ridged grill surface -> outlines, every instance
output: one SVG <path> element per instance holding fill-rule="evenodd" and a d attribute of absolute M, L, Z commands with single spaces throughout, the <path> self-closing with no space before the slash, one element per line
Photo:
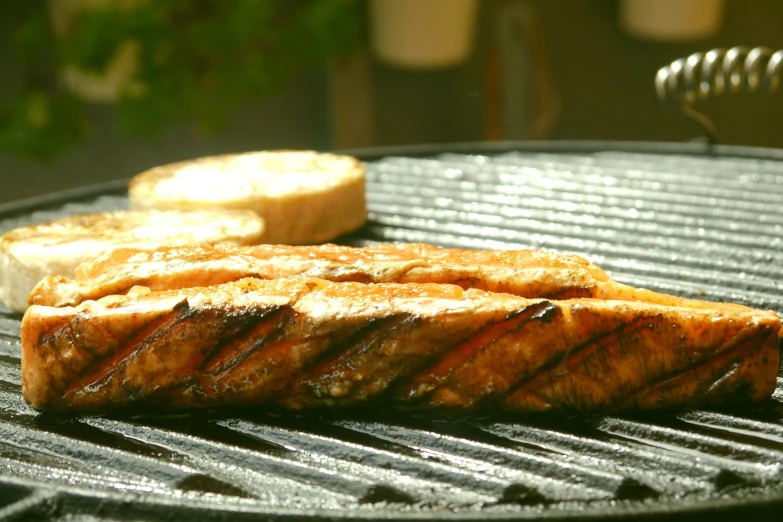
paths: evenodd
<path fill-rule="evenodd" d="M 753 410 L 671 412 L 583 418 L 437 418 L 380 412 L 322 412 L 299 415 L 247 410 L 115 417 L 65 418 L 31 411 L 20 396 L 19 316 L 0 308 L 0 517 L 44 520 L 103 519 L 237 519 L 259 515 L 335 517 L 370 519 L 461 519 L 567 517 L 673 513 L 727 506 L 783 506 L 783 378 L 771 402 Z M 737 302 L 783 312 L 783 297 L 779 287 L 783 274 L 783 162 L 760 159 L 606 152 L 571 154 L 517 151 L 493 156 L 448 154 L 427 158 L 393 156 L 368 163 L 368 200 L 371 213 L 367 227 L 343 241 L 352 244 L 397 241 L 416 241 L 467 248 L 539 248 L 580 254 L 596 262 L 621 282 L 690 297 Z M 0 214 L 0 231 L 66 215 L 125 208 L 128 200 L 119 192 Z"/>

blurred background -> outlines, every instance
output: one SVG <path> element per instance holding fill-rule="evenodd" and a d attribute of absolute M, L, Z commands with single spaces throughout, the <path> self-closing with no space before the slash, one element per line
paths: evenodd
<path fill-rule="evenodd" d="M 504 140 L 595 140 L 684 141 L 700 137 L 699 128 L 659 103 L 653 86 L 657 69 L 692 52 L 743 45 L 783 49 L 783 1 L 767 0 L 28 0 L 10 0 L 0 8 L 0 138 L 0 203 L 62 189 L 130 177 L 155 165 L 211 154 L 281 148 L 332 150 L 382 146 Z M 783 94 L 731 94 L 697 105 L 716 122 L 724 143 L 783 148 Z"/>

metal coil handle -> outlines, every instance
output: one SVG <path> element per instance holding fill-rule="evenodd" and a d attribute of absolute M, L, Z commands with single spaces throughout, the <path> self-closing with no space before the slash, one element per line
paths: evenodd
<path fill-rule="evenodd" d="M 728 92 L 734 94 L 742 91 L 755 92 L 762 88 L 768 93 L 774 93 L 779 87 L 781 70 L 783 70 L 783 50 L 774 51 L 765 47 L 748 48 L 739 46 L 728 50 L 716 49 L 703 53 L 697 53 L 675 61 L 659 70 L 656 75 L 655 83 L 658 96 L 661 101 L 673 107 L 685 116 L 698 124 L 710 143 L 718 143 L 719 137 L 715 125 L 707 116 L 691 107 L 696 101 Z"/>

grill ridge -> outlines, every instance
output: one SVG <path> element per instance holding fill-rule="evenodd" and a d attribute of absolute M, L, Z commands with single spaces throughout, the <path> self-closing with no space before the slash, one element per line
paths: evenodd
<path fill-rule="evenodd" d="M 156 416 L 60 418 L 35 413 L 25 405 L 20 393 L 19 315 L 0 308 L 0 518 L 54 520 L 85 514 L 96 520 L 139 518 L 174 520 L 196 517 L 203 520 L 321 517 L 370 520 L 515 519 L 674 513 L 733 506 L 764 507 L 779 515 L 783 495 L 783 377 L 771 402 L 755 410 L 664 412 L 648 415 L 554 419 L 546 416 L 501 418 L 466 417 L 457 419 L 363 411 L 296 414 L 247 410 Z M 733 301 L 783 312 L 780 282 L 783 275 L 783 162 L 763 157 L 670 155 L 606 150 L 559 153 L 543 151 L 513 151 L 492 155 L 447 153 L 423 158 L 388 156 L 367 163 L 370 223 L 342 242 L 357 245 L 388 241 L 420 241 L 465 248 L 541 248 L 584 255 L 621 282 L 690 297 Z M 67 215 L 125 208 L 127 198 L 107 188 L 105 192 L 0 213 L 0 231 Z"/>

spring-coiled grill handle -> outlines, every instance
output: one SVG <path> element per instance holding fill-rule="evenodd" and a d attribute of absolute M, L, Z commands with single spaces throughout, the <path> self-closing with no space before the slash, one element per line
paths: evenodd
<path fill-rule="evenodd" d="M 778 89 L 780 82 L 780 74 L 783 69 L 783 50 L 773 51 L 765 47 L 748 48 L 739 46 L 728 50 L 716 49 L 703 53 L 696 53 L 685 58 L 679 59 L 662 68 L 657 73 L 655 83 L 658 96 L 661 101 L 671 106 L 699 125 L 710 143 L 718 143 L 719 137 L 715 125 L 707 116 L 691 107 L 696 101 L 725 93 L 752 92 L 762 89 L 771 94 Z"/>

